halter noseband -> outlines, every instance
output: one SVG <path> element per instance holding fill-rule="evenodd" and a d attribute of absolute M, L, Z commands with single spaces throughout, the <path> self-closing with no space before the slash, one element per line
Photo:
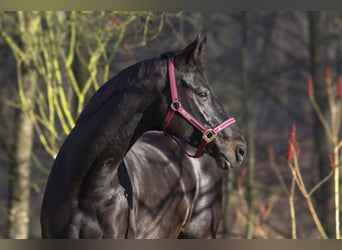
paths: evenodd
<path fill-rule="evenodd" d="M 202 156 L 207 145 L 216 138 L 218 133 L 227 127 L 235 123 L 235 118 L 230 118 L 225 121 L 221 123 L 213 129 L 207 129 L 184 109 L 178 99 L 177 87 L 176 84 L 174 68 L 173 58 L 169 57 L 168 60 L 168 65 L 169 79 L 171 92 L 172 102 L 169 110 L 163 122 L 162 129 L 164 134 L 168 135 L 167 128 L 173 117 L 176 111 L 186 120 L 202 133 L 202 142 L 199 146 L 195 154 L 189 154 L 173 136 L 171 136 L 177 143 L 188 157 L 198 158 Z"/>

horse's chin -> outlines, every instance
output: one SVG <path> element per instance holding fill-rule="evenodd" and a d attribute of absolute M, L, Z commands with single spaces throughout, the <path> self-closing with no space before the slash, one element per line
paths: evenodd
<path fill-rule="evenodd" d="M 228 170 L 233 168 L 233 166 L 229 160 L 225 155 L 221 153 L 219 157 L 216 157 L 216 161 L 219 167 L 225 170 Z"/>
<path fill-rule="evenodd" d="M 228 161 L 224 161 L 224 164 L 223 169 L 227 170 L 233 168 L 230 162 Z"/>

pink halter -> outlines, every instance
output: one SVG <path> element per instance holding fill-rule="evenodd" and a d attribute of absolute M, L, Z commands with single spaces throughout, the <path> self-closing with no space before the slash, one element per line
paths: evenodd
<path fill-rule="evenodd" d="M 187 152 L 175 138 L 171 136 L 177 143 L 188 157 L 198 158 L 202 156 L 207 145 L 209 143 L 214 140 L 219 132 L 236 122 L 234 118 L 230 118 L 225 121 L 221 123 L 213 129 L 207 129 L 184 109 L 178 99 L 177 88 L 175 78 L 174 66 L 173 59 L 169 57 L 168 62 L 169 80 L 170 84 L 171 94 L 172 100 L 171 107 L 164 119 L 162 127 L 163 132 L 167 135 L 167 128 L 173 117 L 176 111 L 186 120 L 202 133 L 202 142 L 199 146 L 195 154 L 191 154 Z"/>

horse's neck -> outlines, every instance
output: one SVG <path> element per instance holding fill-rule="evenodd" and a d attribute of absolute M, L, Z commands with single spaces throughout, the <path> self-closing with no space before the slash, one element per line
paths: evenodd
<path fill-rule="evenodd" d="M 123 93 L 118 93 L 107 101 L 102 107 L 90 116 L 79 122 L 69 135 L 61 149 L 55 162 L 54 171 L 58 174 L 66 175 L 64 179 L 66 185 L 65 190 L 73 190 L 76 194 L 82 181 L 90 169 L 94 170 L 101 171 L 107 160 L 111 159 L 112 172 L 115 172 L 125 154 L 134 143 L 137 138 L 145 131 L 151 129 L 149 126 L 159 121 L 153 121 L 149 124 L 143 119 L 147 108 L 151 106 L 151 103 L 160 96 L 161 90 L 157 91 L 152 91 L 143 93 L 133 89 L 134 90 L 128 90 Z"/>

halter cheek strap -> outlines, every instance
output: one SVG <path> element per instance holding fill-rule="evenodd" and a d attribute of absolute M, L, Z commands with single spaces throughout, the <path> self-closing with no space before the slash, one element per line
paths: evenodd
<path fill-rule="evenodd" d="M 162 128 L 164 134 L 168 135 L 167 129 L 176 111 L 186 120 L 202 133 L 202 141 L 197 150 L 195 154 L 191 154 L 186 151 L 183 147 L 176 139 L 176 138 L 170 135 L 177 143 L 181 148 L 187 156 L 195 158 L 200 158 L 203 154 L 207 144 L 214 140 L 217 136 L 217 134 L 225 128 L 235 123 L 235 118 L 230 118 L 220 124 L 212 129 L 207 129 L 184 109 L 178 99 L 177 87 L 176 85 L 173 58 L 168 58 L 168 65 L 169 79 L 171 94 L 172 102 L 169 110 L 163 121 Z"/>

